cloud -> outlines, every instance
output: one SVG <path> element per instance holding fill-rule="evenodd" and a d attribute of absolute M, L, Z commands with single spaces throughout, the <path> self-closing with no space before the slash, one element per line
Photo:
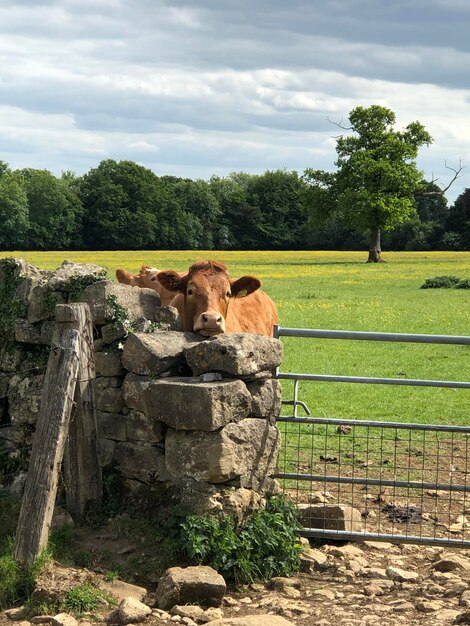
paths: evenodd
<path fill-rule="evenodd" d="M 379 103 L 395 110 L 399 127 L 419 118 L 434 138 L 434 144 L 420 153 L 419 164 L 428 173 L 448 174 L 443 161 L 454 162 L 469 156 L 470 122 L 467 115 L 470 93 L 467 78 L 470 61 L 470 39 L 467 34 L 470 6 L 462 0 L 399 0 L 387 3 L 370 0 L 292 0 L 228 0 L 224 2 L 169 0 L 35 0 L 4 3 L 0 2 L 0 157 L 15 167 L 46 167 L 58 173 L 62 169 L 74 169 L 81 174 L 104 158 L 132 158 L 162 173 L 208 178 L 213 173 L 275 169 L 334 168 L 336 128 L 329 121 L 345 120 L 351 108 Z M 452 193 L 454 197 L 468 181 L 468 172 Z"/>

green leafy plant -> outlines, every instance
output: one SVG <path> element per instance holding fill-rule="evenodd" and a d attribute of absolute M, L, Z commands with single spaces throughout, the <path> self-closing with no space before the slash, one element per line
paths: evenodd
<path fill-rule="evenodd" d="M 447 275 L 443 276 L 437 276 L 432 278 L 426 279 L 425 283 L 421 284 L 421 289 L 439 288 L 454 288 L 461 281 L 457 276 Z"/>
<path fill-rule="evenodd" d="M 98 281 L 105 280 L 107 276 L 107 272 L 104 268 L 103 271 L 97 274 L 80 275 L 78 274 L 71 276 L 68 283 L 69 302 L 77 302 L 79 299 L 84 289 Z"/>
<path fill-rule="evenodd" d="M 112 310 L 113 318 L 114 323 L 118 321 L 125 323 L 129 323 L 129 314 L 126 308 L 121 305 L 118 300 L 117 296 L 113 295 L 108 295 L 106 300 L 108 305 Z"/>
<path fill-rule="evenodd" d="M 228 579 L 238 584 L 267 580 L 275 576 L 287 576 L 298 570 L 300 549 L 298 541 L 298 524 L 296 511 L 292 503 L 282 496 L 271 498 L 266 508 L 255 513 L 236 531 L 233 519 L 226 516 L 217 517 L 189 515 L 181 525 L 183 551 L 190 561 L 211 566 L 221 573 Z"/>
<path fill-rule="evenodd" d="M 455 286 L 456 289 L 470 289 L 470 279 L 461 279 Z"/>

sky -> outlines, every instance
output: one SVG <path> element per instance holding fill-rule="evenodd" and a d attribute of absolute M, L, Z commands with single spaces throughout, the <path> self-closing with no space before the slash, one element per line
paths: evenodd
<path fill-rule="evenodd" d="M 336 124 L 347 125 L 349 112 L 357 106 L 384 105 L 396 112 L 398 130 L 418 119 L 434 139 L 432 146 L 421 148 L 418 163 L 425 176 L 445 188 L 462 159 L 462 175 L 445 195 L 451 203 L 470 183 L 470 2 L 466 0 L 202 0 L 184 2 L 178 0 L 0 0 L 0 158 L 14 169 L 25 167 L 48 169 L 58 176 L 64 169 L 83 174 L 106 158 L 134 160 L 160 174 L 206 179 L 236 171 L 256 173 L 277 169 L 304 171 L 307 167 L 334 171 L 336 137 L 343 132 Z"/>

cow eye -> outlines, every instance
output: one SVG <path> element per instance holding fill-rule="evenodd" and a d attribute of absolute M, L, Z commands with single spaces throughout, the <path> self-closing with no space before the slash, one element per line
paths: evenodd
<path fill-rule="evenodd" d="M 193 294 L 193 290 L 192 289 L 188 289 L 187 294 L 187 295 L 191 295 Z"/>

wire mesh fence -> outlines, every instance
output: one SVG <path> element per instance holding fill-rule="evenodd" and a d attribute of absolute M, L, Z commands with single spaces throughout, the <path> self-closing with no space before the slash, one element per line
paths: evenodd
<path fill-rule="evenodd" d="M 303 535 L 341 539 L 364 538 L 415 543 L 470 546 L 470 473 L 469 448 L 470 427 L 380 421 L 335 419 L 297 416 L 297 407 L 303 404 L 298 398 L 298 380 L 337 382 L 445 387 L 470 389 L 469 381 L 443 381 L 376 379 L 352 376 L 347 377 L 278 373 L 278 378 L 294 380 L 294 399 L 284 403 L 293 406 L 293 415 L 280 417 L 278 421 L 282 443 L 281 460 L 277 476 L 285 493 L 295 500 L 301 512 Z M 446 343 L 470 345 L 470 337 L 461 337 L 364 333 L 278 328 L 278 336 L 316 337 L 428 343 Z"/>
<path fill-rule="evenodd" d="M 347 420 L 284 417 L 278 420 L 283 445 L 279 475 L 283 491 L 299 504 L 305 534 L 339 536 L 344 532 L 386 540 L 395 539 L 420 542 L 470 544 L 470 484 L 469 449 L 470 427 L 451 427 L 395 423 L 375 423 Z M 351 519 L 345 520 L 340 505 L 355 508 L 361 517 L 350 513 Z M 325 504 L 331 505 L 332 514 L 326 517 L 321 511 Z"/>

